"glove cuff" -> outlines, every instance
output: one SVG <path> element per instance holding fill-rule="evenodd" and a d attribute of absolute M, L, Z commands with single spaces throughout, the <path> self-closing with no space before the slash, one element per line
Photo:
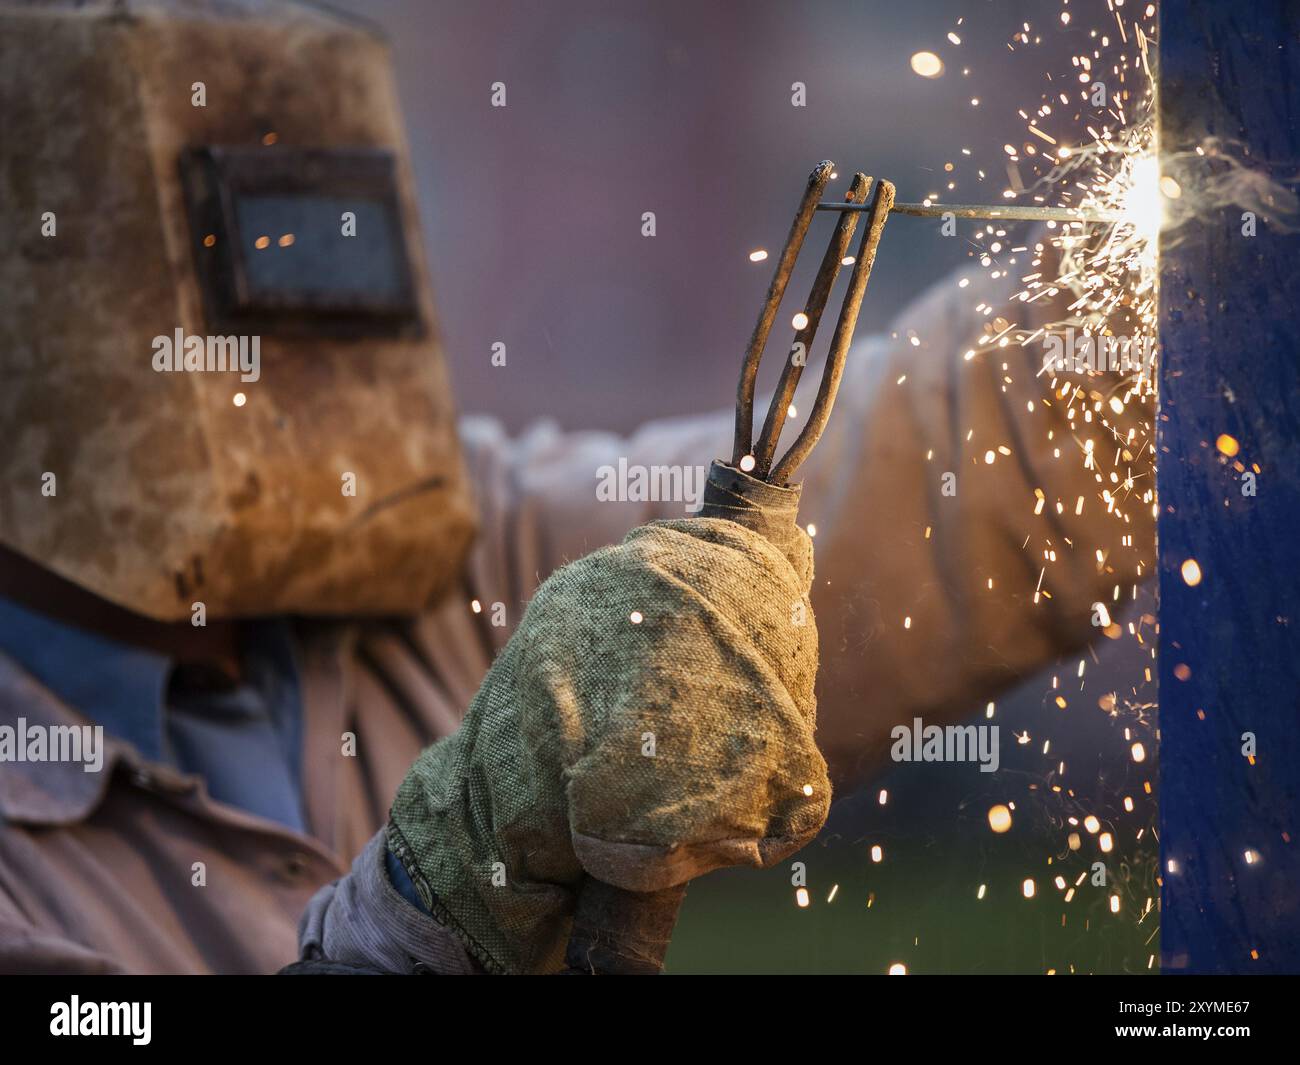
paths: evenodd
<path fill-rule="evenodd" d="M 720 460 L 713 460 L 705 487 L 700 517 L 724 518 L 760 535 L 784 554 L 798 575 L 801 585 L 808 587 L 812 574 L 812 552 L 808 536 L 796 525 L 801 492 L 801 484 L 782 486 L 770 484 Z"/>

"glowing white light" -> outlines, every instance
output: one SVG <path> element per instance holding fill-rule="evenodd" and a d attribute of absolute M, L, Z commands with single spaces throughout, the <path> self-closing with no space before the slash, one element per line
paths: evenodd
<path fill-rule="evenodd" d="M 1127 159 L 1117 179 L 1118 185 L 1116 196 L 1120 217 L 1119 224 L 1132 226 L 1133 235 L 1142 243 L 1141 255 L 1142 265 L 1155 269 L 1158 236 L 1165 217 L 1158 158 L 1154 153 L 1147 153 Z"/>
<path fill-rule="evenodd" d="M 940 58 L 932 52 L 923 51 L 913 54 L 910 61 L 912 70 L 921 77 L 932 78 L 940 76 L 943 72 L 944 67 Z"/>

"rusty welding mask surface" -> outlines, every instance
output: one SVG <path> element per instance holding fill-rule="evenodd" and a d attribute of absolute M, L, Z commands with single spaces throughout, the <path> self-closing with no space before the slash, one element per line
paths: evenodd
<path fill-rule="evenodd" d="M 121 4 L 0 4 L 0 231 L 12 236 L 0 248 L 0 426 L 0 542 L 104 598 L 154 619 L 183 619 L 200 600 L 211 616 L 410 613 L 432 602 L 459 568 L 475 525 L 420 244 L 406 145 L 385 43 L 369 29 L 310 7 L 253 0 L 162 0 Z"/>

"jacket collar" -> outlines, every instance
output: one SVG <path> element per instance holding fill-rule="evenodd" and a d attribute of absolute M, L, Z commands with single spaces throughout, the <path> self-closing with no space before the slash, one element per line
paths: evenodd
<path fill-rule="evenodd" d="M 149 779 L 152 785 L 170 790 L 186 791 L 194 789 L 197 779 L 143 758 L 133 746 L 100 730 L 95 737 L 98 769 L 90 766 L 87 760 L 49 760 L 55 735 L 66 741 L 68 728 L 95 729 L 95 724 L 62 701 L 4 651 L 0 653 L 0 729 L 9 730 L 0 741 L 6 756 L 0 761 L 0 817 L 11 822 L 38 825 L 72 824 L 86 819 L 103 801 L 114 773 L 120 766 Z M 35 747 L 24 746 L 18 758 L 15 744 L 43 732 Z M 28 761 L 27 754 L 36 753 L 46 760 Z M 81 747 L 83 757 L 89 748 Z"/>

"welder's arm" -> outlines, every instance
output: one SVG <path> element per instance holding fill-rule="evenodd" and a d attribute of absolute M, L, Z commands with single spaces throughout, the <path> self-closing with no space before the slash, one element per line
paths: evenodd
<path fill-rule="evenodd" d="M 854 782 L 886 755 L 890 727 L 919 715 L 938 724 L 955 719 L 1062 653 L 1082 646 L 1097 630 L 1090 624 L 1094 601 L 1110 603 L 1117 584 L 1125 601 L 1138 574 L 1136 559 L 1152 537 L 1150 504 L 1138 500 L 1150 486 L 1139 480 L 1130 492 L 1083 469 L 1082 448 L 1089 437 L 1109 461 L 1116 446 L 1103 429 L 1071 433 L 1062 401 L 1044 406 L 1040 347 L 1014 348 L 964 361 L 984 322 L 1004 313 L 1014 322 L 1027 318 L 1018 303 L 983 318 L 973 310 L 981 301 L 996 307 L 1006 298 L 973 267 L 965 290 L 951 277 L 904 309 L 889 335 L 862 340 L 852 350 L 836 406 L 822 441 L 800 473 L 804 486 L 800 520 L 815 527 L 817 577 L 813 597 L 823 635 L 818 739 L 838 784 Z M 539 428 L 512 442 L 491 422 L 468 418 L 462 429 L 483 503 L 484 532 L 470 569 L 481 596 L 514 605 L 561 562 L 621 537 L 626 529 L 652 517 L 682 513 L 682 502 L 602 501 L 597 485 L 634 488 L 629 477 L 610 482 L 610 471 L 698 466 L 730 453 L 731 411 L 713 415 L 651 422 L 629 436 Z M 1122 497 L 1127 524 L 1107 512 L 1103 489 Z M 1042 489 L 1047 500 L 1037 516 L 1035 489 Z M 1044 564 L 1043 595 L 1034 596 Z"/>

